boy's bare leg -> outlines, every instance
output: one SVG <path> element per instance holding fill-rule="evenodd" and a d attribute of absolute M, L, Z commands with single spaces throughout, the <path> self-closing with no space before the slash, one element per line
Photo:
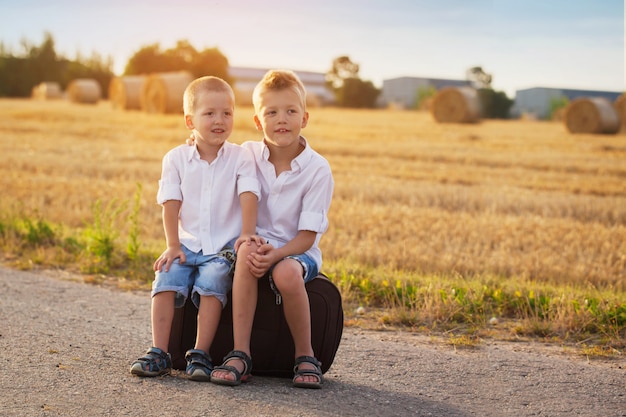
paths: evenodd
<path fill-rule="evenodd" d="M 175 306 L 175 297 L 176 293 L 172 291 L 164 291 L 156 294 L 152 297 L 151 312 L 152 328 L 153 346 L 158 348 L 165 352 L 169 352 L 169 341 Z"/>
<path fill-rule="evenodd" d="M 244 351 L 250 357 L 250 344 L 251 334 L 258 297 L 258 279 L 251 274 L 246 263 L 247 257 L 249 253 L 256 251 L 257 247 L 255 243 L 251 243 L 249 246 L 244 244 L 239 247 L 233 281 L 232 296 L 233 328 L 234 350 Z M 224 370 L 214 370 L 211 376 L 220 379 L 231 380 L 235 380 L 235 375 L 231 372 Z M 233 366 L 241 373 L 244 371 L 245 365 L 243 361 L 235 358 L 228 361 L 228 366 Z"/>
<path fill-rule="evenodd" d="M 272 273 L 274 282 L 282 296 L 282 300 L 285 317 L 294 341 L 295 353 L 295 358 L 302 356 L 315 356 L 312 348 L 311 339 L 311 322 L 309 300 L 302 276 L 303 272 L 302 267 L 299 262 L 291 259 L 285 259 L 277 264 Z M 305 375 L 297 377 L 296 382 L 318 382 L 317 377 L 310 375 Z M 299 364 L 299 369 L 315 369 L 312 364 L 306 363 Z"/>
<path fill-rule="evenodd" d="M 215 296 L 201 296 L 197 320 L 197 332 L 195 348 L 202 350 L 208 354 L 212 343 L 214 339 L 221 315 L 222 309 L 222 304 Z"/>

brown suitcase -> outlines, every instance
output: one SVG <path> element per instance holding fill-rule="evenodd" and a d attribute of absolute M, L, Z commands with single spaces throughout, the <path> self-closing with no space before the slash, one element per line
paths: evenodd
<path fill-rule="evenodd" d="M 251 338 L 251 354 L 253 361 L 252 373 L 256 375 L 286 377 L 293 377 L 294 345 L 283 312 L 282 305 L 276 305 L 276 296 L 269 286 L 268 277 L 259 280 L 258 300 Z M 324 275 L 320 274 L 317 278 L 307 283 L 306 287 L 309 298 L 311 313 L 312 344 L 315 355 L 321 363 L 321 367 L 323 374 L 330 368 L 341 340 L 344 320 L 341 295 L 336 286 Z M 169 349 L 175 369 L 184 370 L 186 366 L 184 356 L 186 351 L 194 346 L 196 333 L 197 309 L 189 299 L 184 307 L 176 310 L 171 332 Z M 210 352 L 214 365 L 219 365 L 226 354 L 232 350 L 233 343 L 231 298 L 229 293 L 229 301 L 223 311 L 216 335 Z"/>

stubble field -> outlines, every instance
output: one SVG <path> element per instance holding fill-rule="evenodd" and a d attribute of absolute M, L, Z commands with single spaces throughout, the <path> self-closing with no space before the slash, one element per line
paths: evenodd
<path fill-rule="evenodd" d="M 354 304 L 376 303 L 367 287 L 402 289 L 419 277 L 430 277 L 428 282 L 454 282 L 446 291 L 472 280 L 522 294 L 532 286 L 589 289 L 618 297 L 610 302 L 624 308 L 626 272 L 626 135 L 570 135 L 561 124 L 552 122 L 487 120 L 469 125 L 437 124 L 428 113 L 411 111 L 311 108 L 309 124 L 303 132 L 312 146 L 330 161 L 336 184 L 330 215 L 330 228 L 321 241 L 326 270 L 347 295 L 356 291 Z M 72 231 L 94 223 L 94 203 L 131 202 L 138 194 L 137 231 L 143 251 L 156 254 L 164 248 L 159 206 L 154 202 L 163 154 L 187 138 L 182 116 L 114 110 L 107 101 L 94 105 L 81 105 L 60 101 L 4 100 L 0 100 L 0 214 L 7 224 L 17 217 L 42 218 Z M 237 143 L 261 138 L 253 125 L 251 107 L 238 107 L 232 140 Z M 391 305 L 412 304 L 404 298 L 412 291 L 397 291 L 393 301 L 387 292 L 380 297 Z M 9 250 L 5 239 L 5 260 L 26 266 L 18 251 Z M 129 221 L 120 226 L 120 240 L 128 234 Z"/>

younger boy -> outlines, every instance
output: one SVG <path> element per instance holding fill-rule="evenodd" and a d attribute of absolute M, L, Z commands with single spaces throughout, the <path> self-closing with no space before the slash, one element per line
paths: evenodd
<path fill-rule="evenodd" d="M 132 363 L 130 373 L 140 376 L 155 376 L 168 373 L 172 366 L 168 345 L 175 307 L 182 307 L 189 294 L 198 308 L 197 333 L 195 347 L 186 352 L 186 373 L 191 380 L 209 381 L 213 365 L 209 352 L 231 285 L 231 270 L 234 260 L 234 251 L 255 232 L 258 198 L 260 194 L 253 157 L 250 151 L 227 141 L 233 129 L 234 92 L 226 82 L 216 77 L 201 77 L 191 82 L 183 94 L 185 126 L 191 130 L 195 141 L 194 146 L 181 145 L 168 152 L 163 159 L 157 202 L 163 206 L 163 222 L 167 248 L 154 263 L 155 278 L 152 288 L 152 323 L 153 345 L 145 355 Z"/>
<path fill-rule="evenodd" d="M 318 243 L 328 226 L 328 215 L 334 184 L 330 167 L 327 161 L 310 147 L 306 139 L 299 134 L 307 124 L 309 116 L 306 110 L 306 91 L 300 79 L 291 71 L 273 70 L 268 72 L 256 87 L 253 94 L 256 128 L 264 133 L 263 141 L 246 142 L 242 146 L 253 151 L 262 195 L 259 205 L 257 235 L 239 246 L 232 291 L 234 350 L 225 357 L 223 365 L 216 367 L 211 375 L 211 381 L 218 384 L 237 385 L 248 379 L 252 368 L 250 341 L 258 294 L 257 280 L 269 272 L 271 285 L 281 296 L 285 315 L 295 346 L 295 359 L 293 385 L 297 387 L 320 388 L 323 380 L 319 362 L 314 356 L 311 341 L 311 322 L 309 302 L 304 284 L 317 276 L 322 264 L 322 258 Z"/>

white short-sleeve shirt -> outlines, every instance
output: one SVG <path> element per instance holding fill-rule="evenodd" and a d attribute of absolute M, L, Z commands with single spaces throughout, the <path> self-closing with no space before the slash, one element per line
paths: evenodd
<path fill-rule="evenodd" d="M 157 195 L 157 203 L 162 204 L 169 200 L 178 200 L 182 202 L 179 218 L 178 232 L 181 243 L 194 252 L 202 251 L 206 255 L 219 252 L 228 242 L 240 235 L 242 227 L 242 214 L 239 197 L 240 193 L 251 192 L 260 197 L 260 192 L 253 155 L 250 150 L 226 141 L 219 151 L 216 159 L 210 163 L 201 159 L 196 146 L 181 145 L 171 150 L 163 157 L 161 178 Z"/>
<path fill-rule="evenodd" d="M 317 233 L 315 243 L 306 253 L 314 259 L 321 271 L 322 255 L 318 245 L 321 237 L 328 227 L 328 213 L 331 202 L 334 185 L 331 169 L 327 160 L 309 146 L 305 138 L 301 136 L 300 141 L 305 148 L 291 163 L 291 170 L 282 172 L 277 178 L 274 165 L 269 160 L 269 149 L 263 141 L 252 141 L 244 143 L 243 147 L 252 150 L 257 165 L 257 175 L 261 189 L 261 201 L 259 202 L 257 228 L 258 234 L 268 239 L 270 243 L 276 247 L 281 247 L 294 238 L 300 229 Z"/>

